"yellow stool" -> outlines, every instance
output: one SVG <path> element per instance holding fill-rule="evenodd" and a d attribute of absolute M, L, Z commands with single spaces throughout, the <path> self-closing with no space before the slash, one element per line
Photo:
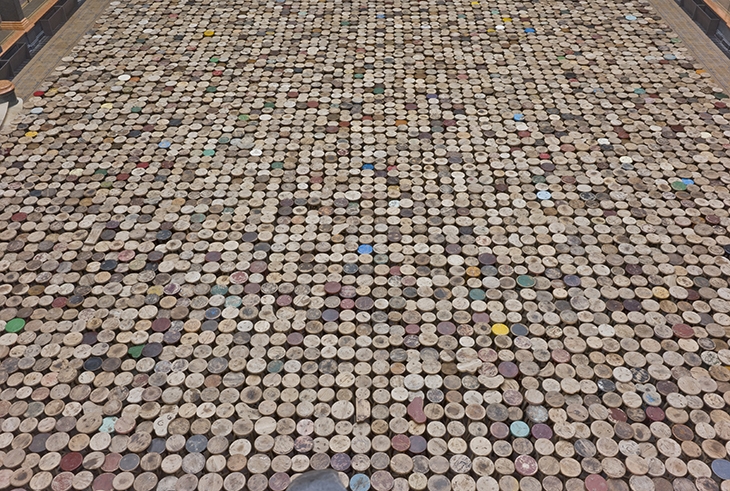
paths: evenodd
<path fill-rule="evenodd" d="M 503 324 L 494 324 L 492 327 L 492 333 L 496 335 L 505 335 L 509 334 L 509 327 Z"/>

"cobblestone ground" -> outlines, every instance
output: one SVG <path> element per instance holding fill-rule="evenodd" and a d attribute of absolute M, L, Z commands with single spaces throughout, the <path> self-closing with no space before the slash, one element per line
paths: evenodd
<path fill-rule="evenodd" d="M 114 2 L 98 23 L 28 101 L 20 123 L 0 136 L 0 489 L 283 491 L 295 476 L 310 469 L 334 468 L 352 491 L 728 491 L 730 478 L 729 221 L 730 132 L 724 95 L 647 2 L 401 0 L 148 2 Z"/>

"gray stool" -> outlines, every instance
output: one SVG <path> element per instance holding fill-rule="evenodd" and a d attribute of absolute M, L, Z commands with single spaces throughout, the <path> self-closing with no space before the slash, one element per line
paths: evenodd
<path fill-rule="evenodd" d="M 337 474 L 334 470 L 328 469 L 323 470 L 313 471 L 304 473 L 292 481 L 287 491 L 346 491 L 346 488 L 342 486 Z"/>

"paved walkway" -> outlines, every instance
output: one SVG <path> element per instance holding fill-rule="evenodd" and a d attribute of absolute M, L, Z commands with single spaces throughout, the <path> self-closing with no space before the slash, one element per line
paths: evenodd
<path fill-rule="evenodd" d="M 707 36 L 701 29 L 674 0 L 648 0 L 651 4 L 683 41 L 696 61 L 706 69 L 717 83 L 719 87 L 723 88 L 724 92 L 730 94 L 730 60 Z"/>
<path fill-rule="evenodd" d="M 24 100 L 28 98 L 48 75 L 58 66 L 62 58 L 68 55 L 86 33 L 93 28 L 94 24 L 104 10 L 109 4 L 109 0 L 86 0 L 72 16 L 70 20 L 64 25 L 26 66 L 13 81 L 16 87 L 16 94 Z"/>

